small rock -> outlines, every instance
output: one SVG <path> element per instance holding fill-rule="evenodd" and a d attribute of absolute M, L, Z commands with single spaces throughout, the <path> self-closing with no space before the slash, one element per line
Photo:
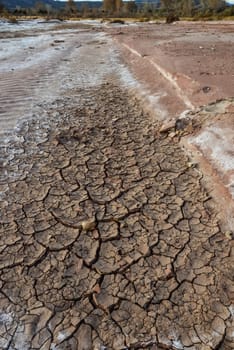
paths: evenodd
<path fill-rule="evenodd" d="M 208 86 L 206 86 L 202 88 L 202 90 L 205 94 L 206 93 L 210 92 L 211 88 Z"/>
<path fill-rule="evenodd" d="M 94 239 L 99 239 L 99 234 L 97 230 L 94 230 L 93 233 L 93 235 L 92 235 Z"/>
<path fill-rule="evenodd" d="M 111 21 L 110 20 L 110 24 L 125 24 L 125 22 L 123 20 L 119 19 L 115 19 Z"/>
<path fill-rule="evenodd" d="M 81 222 L 81 226 L 84 231 L 88 231 L 93 230 L 96 228 L 96 220 L 92 219 L 88 220 L 86 220 Z"/>
<path fill-rule="evenodd" d="M 168 135 L 170 138 L 174 138 L 177 134 L 177 132 L 172 132 Z"/>
<path fill-rule="evenodd" d="M 176 120 L 175 127 L 176 130 L 184 130 L 191 122 L 192 121 L 188 118 L 184 118 Z"/>
<path fill-rule="evenodd" d="M 232 232 L 228 231 L 226 231 L 225 234 L 226 238 L 230 240 L 232 240 L 232 236 L 233 236 Z"/>
<path fill-rule="evenodd" d="M 66 41 L 62 40 L 54 40 L 54 43 L 64 43 Z"/>
<path fill-rule="evenodd" d="M 167 123 L 162 125 L 159 131 L 161 133 L 166 133 L 168 132 L 175 127 L 175 121 L 171 121 Z"/>

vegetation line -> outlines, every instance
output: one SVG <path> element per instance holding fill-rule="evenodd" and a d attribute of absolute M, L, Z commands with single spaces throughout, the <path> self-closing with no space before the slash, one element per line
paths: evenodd
<path fill-rule="evenodd" d="M 223 0 L 136 0 L 129 1 L 117 0 L 78 1 L 70 0 L 65 1 L 43 0 L 39 1 L 33 0 L 0 0 L 0 17 L 4 17 L 13 21 L 20 16 L 42 16 L 48 18 L 58 18 L 63 19 L 78 18 L 107 18 L 112 17 L 131 18 L 135 18 L 141 21 L 153 20 L 165 18 L 168 24 L 182 17 L 191 20 L 198 20 L 202 19 L 206 20 L 221 19 L 225 18 L 234 19 L 234 6 Z"/>

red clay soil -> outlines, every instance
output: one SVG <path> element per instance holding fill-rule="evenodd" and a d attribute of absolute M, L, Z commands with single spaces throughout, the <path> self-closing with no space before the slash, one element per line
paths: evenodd
<path fill-rule="evenodd" d="M 170 25 L 159 23 L 145 23 L 133 24 L 120 27 L 107 27 L 107 31 L 112 34 L 122 51 L 123 58 L 134 75 L 143 85 L 149 98 L 148 102 L 157 114 L 157 118 L 163 119 L 163 130 L 171 130 L 175 125 L 175 121 L 178 117 L 182 118 L 187 114 L 188 118 L 199 121 L 199 127 L 193 128 L 181 140 L 193 159 L 193 162 L 198 163 L 204 173 L 208 175 L 205 180 L 207 185 L 212 192 L 218 203 L 225 209 L 223 218 L 227 227 L 233 228 L 234 194 L 234 146 L 234 103 L 233 99 L 234 93 L 234 22 L 178 22 Z"/>

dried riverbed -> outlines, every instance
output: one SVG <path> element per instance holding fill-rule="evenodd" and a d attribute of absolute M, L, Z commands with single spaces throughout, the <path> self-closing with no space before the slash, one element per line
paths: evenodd
<path fill-rule="evenodd" d="M 232 232 L 221 230 L 214 201 L 203 187 L 201 170 L 193 166 L 179 144 L 181 134 L 160 133 L 161 124 L 143 109 L 142 101 L 135 97 L 129 86 L 134 81 L 120 62 L 108 39 L 97 32 L 83 41 L 83 57 L 72 53 L 67 68 L 75 82 L 63 90 L 63 95 L 42 101 L 33 107 L 34 115 L 20 124 L 15 132 L 2 137 L 5 143 L 1 151 L 1 206 L 0 311 L 0 345 L 2 349 L 21 350 L 38 349 L 42 350 L 161 349 L 224 350 L 233 349 L 233 273 Z M 90 67 L 98 61 L 101 67 L 97 74 Z M 89 52 L 92 56 L 84 56 Z"/>

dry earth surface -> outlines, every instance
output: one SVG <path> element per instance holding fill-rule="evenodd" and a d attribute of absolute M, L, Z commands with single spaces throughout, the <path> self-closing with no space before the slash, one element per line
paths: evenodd
<path fill-rule="evenodd" d="M 135 25 L 134 29 L 130 26 L 125 26 L 121 28 L 107 28 L 108 33 L 112 34 L 118 43 L 126 62 L 136 77 L 144 85 L 146 93 L 150 95 L 150 107 L 164 123 L 164 130 L 174 127 L 179 114 L 184 118 L 187 110 L 187 126 L 198 119 L 201 121 L 199 129 L 193 130 L 192 124 L 188 129 L 188 137 L 183 138 L 182 143 L 194 162 L 199 164 L 203 172 L 207 174 L 206 183 L 219 205 L 222 212 L 223 218 L 229 228 L 233 229 L 234 223 L 234 161 L 233 157 L 234 133 L 234 59 L 234 22 L 178 22 L 171 25 L 159 23 L 140 24 Z"/>
<path fill-rule="evenodd" d="M 196 166 L 184 150 L 190 139 L 202 133 L 213 118 L 217 126 L 225 118 L 228 129 L 233 121 L 232 94 L 224 93 L 225 100 L 198 110 L 191 108 L 185 119 L 174 119 L 190 106 L 180 107 L 184 97 L 163 76 L 154 80 L 155 90 L 149 79 L 140 77 L 142 72 L 124 51 L 130 42 L 120 42 L 118 50 L 110 37 L 125 37 L 116 33 L 148 29 L 148 25 L 111 28 L 97 26 L 90 28 L 83 25 L 69 29 L 65 27 L 58 28 L 2 34 L 3 56 L 0 67 L 1 75 L 1 141 L 0 286 L 0 348 L 11 350 L 98 350 L 149 349 L 232 350 L 234 346 L 233 228 L 231 211 L 227 223 L 217 206 L 217 197 L 223 190 L 231 205 L 232 195 L 222 177 L 216 173 L 221 188 L 216 194 L 210 191 L 208 183 L 212 182 L 202 170 L 202 158 Z M 123 49 L 123 54 L 138 83 L 124 65 L 118 51 Z M 172 110 L 166 110 L 170 97 L 174 102 Z M 18 54 L 12 54 L 11 40 Z M 186 103 L 196 104 L 190 95 Z M 149 65 L 145 72 L 155 74 Z M 214 168 L 210 159 L 207 166 Z M 138 56 L 142 64 L 145 58 Z M 157 106 L 153 114 L 152 105 Z"/>

